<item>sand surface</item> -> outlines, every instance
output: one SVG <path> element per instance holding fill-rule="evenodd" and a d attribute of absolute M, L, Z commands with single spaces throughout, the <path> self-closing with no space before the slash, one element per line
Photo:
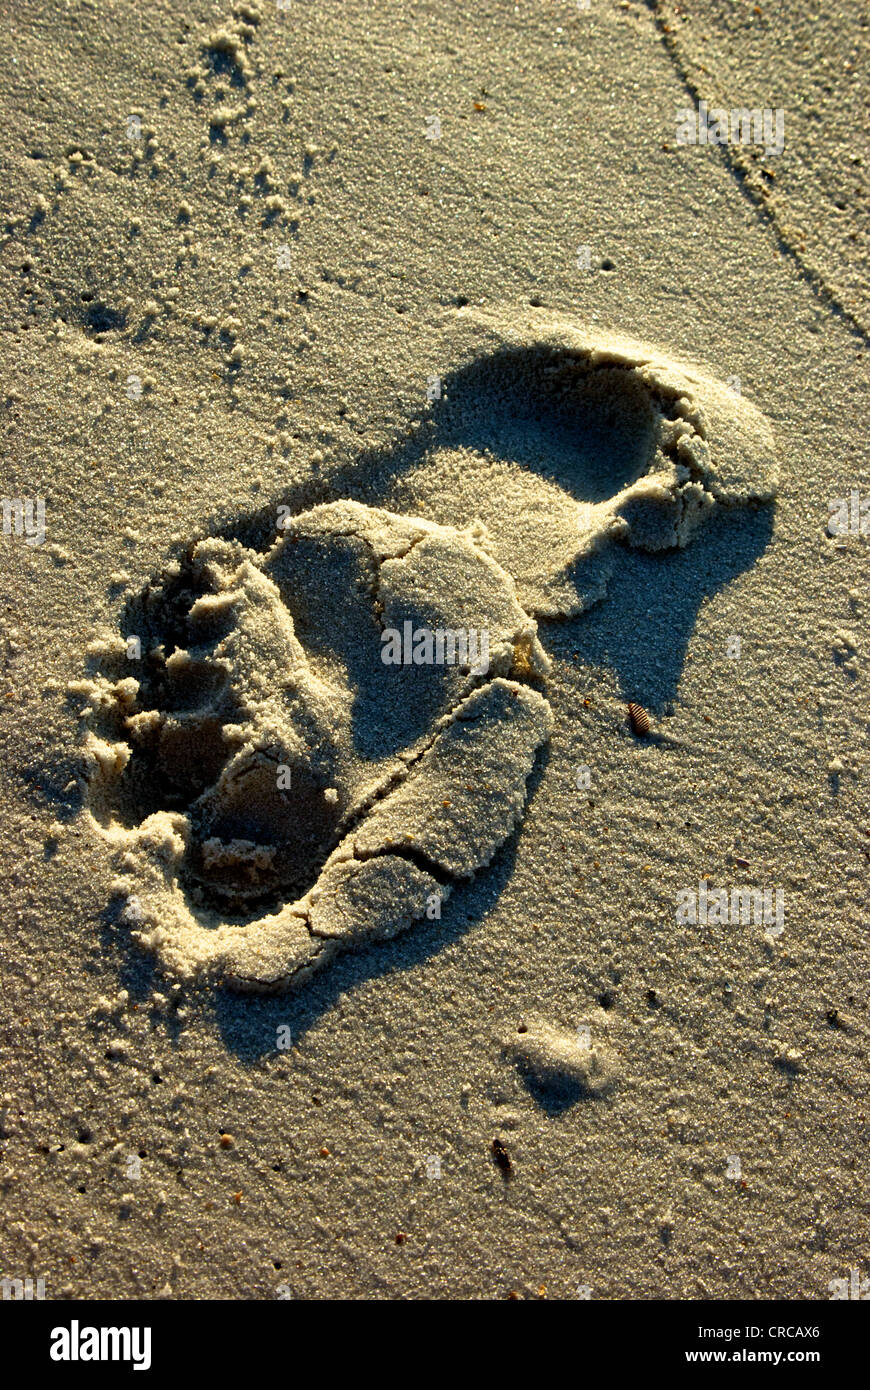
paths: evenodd
<path fill-rule="evenodd" d="M 20 0 L 0 19 L 7 62 L 0 104 L 3 498 L 45 501 L 45 534 L 2 535 L 0 758 L 6 841 L 0 960 L 0 1276 L 45 1278 L 47 1298 L 829 1299 L 833 1282 L 870 1269 L 868 1248 L 867 629 L 870 523 L 867 405 L 866 11 L 861 4 L 570 3 L 130 4 L 75 0 L 60 9 Z M 383 663 L 380 632 L 411 622 L 489 632 L 488 667 Z M 784 112 L 783 149 L 678 143 L 678 112 L 698 103 Z M 697 920 L 700 897 L 747 888 L 768 891 L 769 920 Z M 828 528 L 832 503 L 857 493 L 858 525 Z M 648 735 L 629 725 L 628 701 L 649 711 Z"/>

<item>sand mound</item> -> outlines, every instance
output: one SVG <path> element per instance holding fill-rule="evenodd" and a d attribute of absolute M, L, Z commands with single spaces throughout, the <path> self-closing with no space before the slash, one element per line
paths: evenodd
<path fill-rule="evenodd" d="M 592 1013 L 591 1022 L 569 1030 L 561 1029 L 541 1019 L 530 1020 L 518 1033 L 506 1042 L 505 1051 L 529 1077 L 546 1090 L 575 1090 L 578 1095 L 601 1096 L 614 1087 L 619 1069 L 616 1054 L 606 1041 L 606 1028 L 600 1014 Z"/>

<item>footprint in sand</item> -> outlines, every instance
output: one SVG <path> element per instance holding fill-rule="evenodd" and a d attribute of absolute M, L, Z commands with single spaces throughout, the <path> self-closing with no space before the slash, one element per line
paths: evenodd
<path fill-rule="evenodd" d="M 451 885 L 488 864 L 523 815 L 529 774 L 552 726 L 550 706 L 538 689 L 549 671 L 535 619 L 577 612 L 601 592 L 622 543 L 655 550 L 684 544 L 711 509 L 772 497 L 776 471 L 769 427 L 758 411 L 722 385 L 639 344 L 598 338 L 539 314 L 524 321 L 468 314 L 463 322 L 474 339 L 470 363 L 448 380 L 434 447 L 368 469 L 366 488 L 413 487 L 437 522 L 344 498 L 289 517 L 281 507 L 278 539 L 264 551 L 213 536 L 197 542 L 126 608 L 121 633 L 100 637 L 90 648 L 95 671 L 74 689 L 86 698 L 89 815 L 117 852 L 126 923 L 167 973 L 259 991 L 300 984 L 341 950 L 392 936 L 424 917 L 438 917 Z M 522 479 L 561 458 L 576 486 L 536 485 L 534 510 Z M 479 477 L 489 469 L 499 486 L 487 504 Z"/>

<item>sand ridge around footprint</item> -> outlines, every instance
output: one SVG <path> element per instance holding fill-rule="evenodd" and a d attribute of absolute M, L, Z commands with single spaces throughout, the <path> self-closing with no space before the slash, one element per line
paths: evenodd
<path fill-rule="evenodd" d="M 92 818 L 117 852 L 125 921 L 165 970 L 183 979 L 206 978 L 266 991 L 301 983 L 340 949 L 392 936 L 424 916 L 437 917 L 452 882 L 489 863 L 523 813 L 528 775 L 552 725 L 549 704 L 527 681 L 545 676 L 549 667 L 533 621 L 517 602 L 513 581 L 483 548 L 481 536 L 345 501 L 324 505 L 292 518 L 266 555 L 217 537 L 199 541 L 129 608 L 124 637 L 105 637 L 91 645 L 96 672 L 75 689 L 88 700 L 86 753 Z M 142 653 L 130 660 L 130 638 Z"/>

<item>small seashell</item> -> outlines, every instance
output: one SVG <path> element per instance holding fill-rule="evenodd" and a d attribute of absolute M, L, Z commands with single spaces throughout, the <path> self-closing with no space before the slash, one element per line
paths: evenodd
<path fill-rule="evenodd" d="M 633 702 L 628 704 L 627 709 L 629 719 L 634 733 L 639 736 L 646 736 L 650 731 L 650 718 L 643 706 Z"/>

